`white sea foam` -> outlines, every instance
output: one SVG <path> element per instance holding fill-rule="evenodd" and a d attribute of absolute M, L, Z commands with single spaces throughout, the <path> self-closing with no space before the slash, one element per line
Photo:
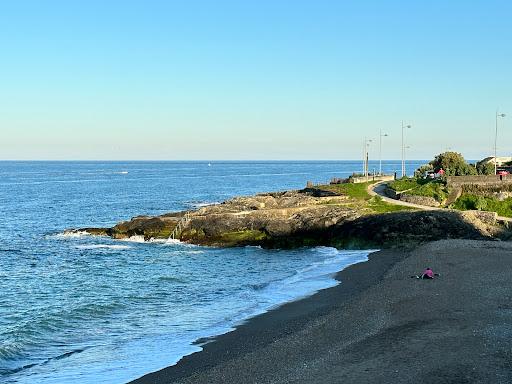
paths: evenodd
<path fill-rule="evenodd" d="M 64 239 L 79 238 L 87 236 L 91 236 L 89 232 L 83 231 L 67 231 L 56 234 L 49 236 L 51 237 Z"/>
<path fill-rule="evenodd" d="M 74 248 L 86 250 L 89 249 L 105 249 L 122 250 L 129 249 L 133 247 L 126 245 L 119 245 L 99 244 L 92 244 L 88 245 L 78 245 Z"/>
<path fill-rule="evenodd" d="M 170 238 L 166 240 L 165 239 L 164 245 L 174 245 L 185 244 L 180 241 L 181 240 L 176 239 L 172 239 Z"/>
<path fill-rule="evenodd" d="M 221 204 L 217 201 L 210 202 L 206 201 L 190 201 L 184 203 L 186 206 L 192 208 L 197 209 L 209 206 Z"/>
<path fill-rule="evenodd" d="M 122 239 L 120 239 L 120 241 L 127 242 L 144 243 L 145 243 L 145 240 L 143 235 L 136 235 L 128 238 Z"/>
<path fill-rule="evenodd" d="M 197 250 L 188 250 L 184 251 L 184 253 L 191 254 L 201 254 L 205 253 L 205 251 Z"/>
<path fill-rule="evenodd" d="M 269 309 L 287 302 L 297 300 L 313 294 L 320 290 L 338 285 L 340 282 L 334 278 L 334 275 L 348 266 L 357 263 L 369 260 L 367 255 L 375 251 L 340 251 L 334 248 L 324 247 L 318 247 L 314 251 L 324 254 L 328 254 L 330 257 L 322 261 L 316 262 L 308 266 L 298 270 L 292 275 L 285 279 L 272 282 L 263 288 L 260 293 L 263 301 L 270 305 Z"/>

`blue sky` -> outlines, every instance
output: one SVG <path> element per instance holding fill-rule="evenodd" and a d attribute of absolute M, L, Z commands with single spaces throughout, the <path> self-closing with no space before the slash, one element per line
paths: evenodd
<path fill-rule="evenodd" d="M 409 158 L 424 159 L 449 148 L 463 153 L 469 159 L 483 158 L 493 151 L 494 117 L 496 107 L 511 115 L 500 122 L 500 155 L 511 155 L 506 142 L 512 142 L 512 27 L 512 4 L 507 1 L 270 1 L 19 1 L 0 3 L 0 159 L 359 159 L 364 137 L 378 139 L 380 128 L 391 136 L 384 139 L 383 158 L 400 158 L 400 120 L 413 124 L 406 136 Z M 377 145 L 372 145 L 369 156 L 377 156 Z"/>

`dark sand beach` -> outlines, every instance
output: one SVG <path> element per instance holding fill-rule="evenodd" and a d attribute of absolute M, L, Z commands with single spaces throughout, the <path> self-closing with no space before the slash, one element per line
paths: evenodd
<path fill-rule="evenodd" d="M 324 290 L 306 299 L 288 304 L 252 319 L 235 330 L 206 344 L 203 351 L 183 358 L 177 365 L 147 375 L 133 382 L 138 384 L 177 383 L 437 383 L 512 383 L 512 244 L 494 241 L 446 240 L 424 244 L 411 251 L 387 250 L 372 254 L 368 262 L 351 266 L 338 274 L 341 284 L 336 287 Z M 423 270 L 427 265 L 442 275 L 434 280 L 418 280 L 409 277 Z"/>

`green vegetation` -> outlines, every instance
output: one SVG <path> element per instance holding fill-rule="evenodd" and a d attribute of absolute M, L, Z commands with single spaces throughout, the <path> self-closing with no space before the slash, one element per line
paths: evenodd
<path fill-rule="evenodd" d="M 464 158 L 460 153 L 454 152 L 445 152 L 436 156 L 433 161 L 429 163 L 435 171 L 444 170 L 446 176 L 456 176 L 475 175 L 477 174 L 477 170 L 475 166 L 466 162 Z"/>
<path fill-rule="evenodd" d="M 415 210 L 413 208 L 392 204 L 383 201 L 381 197 L 377 196 L 372 197 L 368 192 L 368 186 L 374 183 L 373 181 L 366 183 L 351 183 L 328 185 L 317 187 L 323 190 L 333 192 L 340 195 L 344 195 L 350 197 L 352 200 L 347 203 L 343 203 L 343 205 L 349 204 L 363 208 L 367 208 L 369 213 L 383 213 L 408 210 Z M 327 204 L 332 204 L 331 201 L 327 201 Z"/>
<path fill-rule="evenodd" d="M 415 210 L 415 208 L 404 206 L 390 204 L 386 202 L 379 196 L 375 196 L 368 201 L 368 207 L 375 213 L 384 213 L 400 211 L 409 210 Z"/>
<path fill-rule="evenodd" d="M 368 200 L 372 197 L 368 193 L 367 189 L 370 184 L 373 184 L 373 181 L 368 183 L 346 183 L 340 184 L 324 185 L 317 188 L 321 189 L 321 190 L 333 192 L 340 195 L 345 195 L 355 199 L 362 200 Z"/>
<path fill-rule="evenodd" d="M 495 169 L 494 164 L 493 164 L 489 162 L 479 162 L 478 164 L 477 162 L 476 168 L 479 175 L 494 175 L 495 173 Z"/>
<path fill-rule="evenodd" d="M 512 217 L 512 198 L 508 198 L 500 202 L 497 198 L 488 196 L 481 196 L 474 194 L 468 193 L 464 193 L 451 207 L 455 209 L 462 210 L 480 210 L 484 211 L 497 212 L 499 216 Z"/>
<path fill-rule="evenodd" d="M 447 197 L 449 193 L 446 186 L 443 182 L 437 181 L 431 181 L 431 182 L 424 184 L 413 190 L 412 189 L 413 194 L 419 196 L 432 197 L 439 202 L 443 202 Z"/>
<path fill-rule="evenodd" d="M 388 187 L 396 192 L 400 192 L 407 191 L 406 194 L 433 198 L 439 202 L 443 202 L 447 197 L 449 193 L 445 183 L 443 180 L 435 179 L 411 178 L 403 178 L 394 181 L 388 184 Z"/>
<path fill-rule="evenodd" d="M 240 244 L 252 242 L 265 240 L 267 238 L 267 234 L 261 231 L 257 230 L 241 230 L 243 231 L 228 232 L 222 233 L 220 240 L 221 240 L 223 244 Z"/>
<path fill-rule="evenodd" d="M 388 184 L 388 187 L 396 192 L 400 192 L 408 190 L 417 188 L 428 182 L 430 180 L 425 179 L 415 178 L 407 178 L 403 177 L 405 178 L 398 179 Z"/>
<path fill-rule="evenodd" d="M 433 160 L 417 169 L 415 172 L 415 177 L 423 177 L 425 173 L 434 171 L 437 172 L 442 169 L 444 170 L 446 176 L 456 176 L 479 175 L 490 175 L 494 174 L 494 165 L 487 162 L 480 162 L 475 165 L 467 163 L 463 156 L 460 153 L 448 151 L 437 155 Z"/>

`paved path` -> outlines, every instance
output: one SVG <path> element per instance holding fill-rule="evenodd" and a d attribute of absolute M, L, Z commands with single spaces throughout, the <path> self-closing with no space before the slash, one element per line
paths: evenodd
<path fill-rule="evenodd" d="M 386 182 L 379 182 L 374 184 L 370 184 L 368 187 L 368 193 L 372 196 L 378 196 L 382 198 L 382 200 L 391 204 L 409 207 L 425 210 L 440 210 L 443 208 L 426 206 L 402 201 L 390 198 L 385 195 Z"/>
<path fill-rule="evenodd" d="M 368 193 L 372 196 L 381 196 L 382 200 L 387 202 L 391 204 L 410 207 L 418 209 L 427 210 L 441 210 L 447 208 L 425 206 L 406 202 L 390 198 L 385 195 L 386 182 L 377 182 L 379 183 L 372 184 L 368 186 Z M 496 216 L 496 220 L 512 224 L 512 218 L 500 216 Z"/>

